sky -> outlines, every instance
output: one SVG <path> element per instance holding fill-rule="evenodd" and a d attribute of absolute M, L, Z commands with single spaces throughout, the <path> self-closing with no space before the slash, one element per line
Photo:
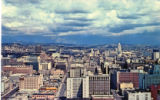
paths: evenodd
<path fill-rule="evenodd" d="M 127 44 L 141 44 L 160 45 L 160 0 L 2 0 L 2 42 L 26 42 L 30 43 L 34 42 L 45 43 L 55 43 L 78 44 L 100 44 L 117 43 L 119 42 Z"/>

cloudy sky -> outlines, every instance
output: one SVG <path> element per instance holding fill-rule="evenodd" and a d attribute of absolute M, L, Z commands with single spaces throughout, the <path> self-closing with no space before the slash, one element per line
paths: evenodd
<path fill-rule="evenodd" d="M 15 42 L 19 41 L 28 42 L 48 42 L 63 43 L 86 44 L 95 44 L 116 43 L 120 42 L 128 44 L 152 44 L 156 45 L 160 44 L 160 0 L 2 0 L 2 42 Z"/>

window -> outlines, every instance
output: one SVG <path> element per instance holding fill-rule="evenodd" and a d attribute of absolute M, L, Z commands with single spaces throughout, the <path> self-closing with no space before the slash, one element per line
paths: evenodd
<path fill-rule="evenodd" d="M 139 95 L 137 95 L 136 98 L 136 100 L 139 100 Z"/>

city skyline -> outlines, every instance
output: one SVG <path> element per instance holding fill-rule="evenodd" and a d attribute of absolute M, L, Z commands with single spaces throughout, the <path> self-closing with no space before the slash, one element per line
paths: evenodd
<path fill-rule="evenodd" d="M 54 0 L 33 0 L 29 1 L 25 0 L 26 1 L 14 0 L 2 0 L 2 43 L 22 42 L 31 43 L 57 43 L 76 44 L 80 44 L 84 45 L 89 44 L 108 44 L 113 43 L 136 44 L 140 44 L 159 45 L 160 41 L 160 24 L 159 19 L 160 21 L 160 16 L 158 12 L 160 12 L 160 1 L 158 0 L 151 1 L 147 0 L 141 0 L 137 1 L 129 0 L 116 1 L 104 0 L 87 0 L 89 1 L 81 0 L 67 0 L 69 1 L 61 0 L 62 1 Z"/>

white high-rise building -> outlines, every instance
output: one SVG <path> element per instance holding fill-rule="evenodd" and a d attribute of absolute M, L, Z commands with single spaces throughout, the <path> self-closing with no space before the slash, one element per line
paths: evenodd
<path fill-rule="evenodd" d="M 156 60 L 160 58 L 160 54 L 159 50 L 153 50 L 153 54 L 152 57 L 153 55 L 153 60 Z"/>
<path fill-rule="evenodd" d="M 87 77 L 83 78 L 83 98 L 89 98 L 89 76 L 85 76 Z"/>
<path fill-rule="evenodd" d="M 118 54 L 121 54 L 122 52 L 122 48 L 120 43 L 118 43 L 118 47 L 117 50 Z"/>
<path fill-rule="evenodd" d="M 67 78 L 67 98 L 82 98 L 82 84 L 83 78 Z"/>
<path fill-rule="evenodd" d="M 151 100 L 151 92 L 129 92 L 126 94 L 128 94 L 127 98 L 128 96 L 128 100 Z"/>
<path fill-rule="evenodd" d="M 89 77 L 82 77 L 84 78 L 80 77 L 82 78 L 67 78 L 67 98 L 76 98 L 74 99 L 79 98 L 89 98 Z"/>

